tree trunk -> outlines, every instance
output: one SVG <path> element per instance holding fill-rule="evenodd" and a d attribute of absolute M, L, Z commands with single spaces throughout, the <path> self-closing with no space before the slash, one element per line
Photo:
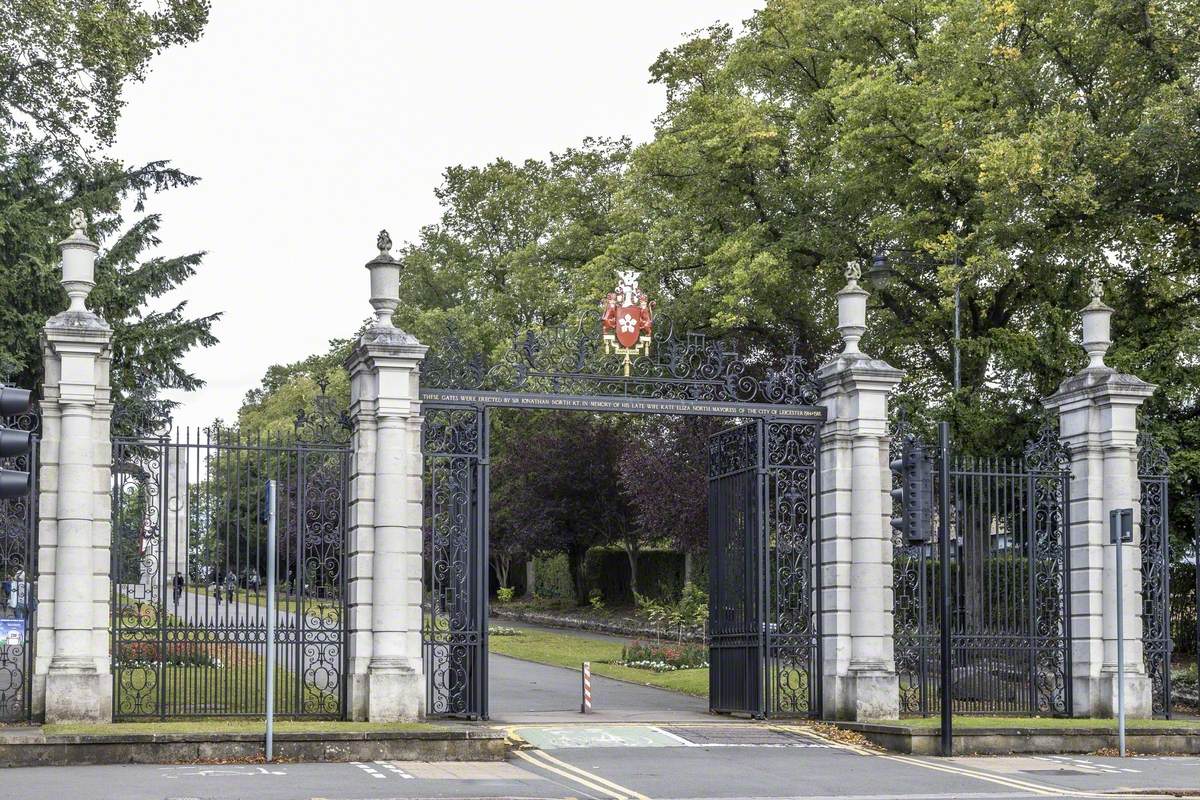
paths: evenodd
<path fill-rule="evenodd" d="M 694 575 L 693 558 L 693 554 L 689 551 L 685 551 L 684 556 L 684 584 L 685 586 L 692 583 Z"/>
<path fill-rule="evenodd" d="M 493 556 L 493 562 L 500 588 L 509 588 L 509 576 L 511 561 L 511 557 L 506 555 L 504 556 Z"/>
<path fill-rule="evenodd" d="M 630 585 L 631 593 L 635 598 L 638 593 L 638 559 L 640 554 L 640 550 L 639 546 L 635 544 L 631 545 L 627 543 L 624 548 L 627 554 L 630 570 Z"/>
<path fill-rule="evenodd" d="M 573 583 L 577 605 L 584 606 L 588 604 L 588 594 L 584 572 L 584 563 L 588 548 L 576 545 L 572 545 L 568 550 L 569 573 Z"/>

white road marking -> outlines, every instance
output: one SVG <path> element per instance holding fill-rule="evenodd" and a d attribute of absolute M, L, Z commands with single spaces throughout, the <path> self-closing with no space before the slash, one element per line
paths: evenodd
<path fill-rule="evenodd" d="M 360 762 L 349 762 L 353 765 L 357 767 L 374 778 L 381 779 L 386 779 L 385 775 L 377 771 L 368 765 Z"/>
<path fill-rule="evenodd" d="M 1089 771 L 1104 774 L 1137 773 L 1142 772 L 1136 769 L 1107 764 L 1098 763 L 1088 759 L 1065 756 L 1034 756 L 1037 760 L 1048 762 L 1062 766 L 1075 768 L 1084 771 Z"/>
<path fill-rule="evenodd" d="M 405 779 L 414 779 L 414 776 L 408 773 L 395 762 L 385 761 L 375 761 L 374 763 L 396 774 Z"/>

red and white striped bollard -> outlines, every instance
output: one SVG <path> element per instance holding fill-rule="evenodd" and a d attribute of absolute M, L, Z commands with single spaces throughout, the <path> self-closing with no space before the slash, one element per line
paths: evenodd
<path fill-rule="evenodd" d="M 582 662 L 582 694 L 581 713 L 585 714 L 591 711 L 592 702 L 591 685 L 590 662 Z"/>

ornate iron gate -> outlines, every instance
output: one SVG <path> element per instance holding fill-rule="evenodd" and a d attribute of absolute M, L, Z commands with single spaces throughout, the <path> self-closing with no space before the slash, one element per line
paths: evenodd
<path fill-rule="evenodd" d="M 1138 468 L 1140 484 L 1141 525 L 1140 556 L 1142 591 L 1143 654 L 1147 673 L 1151 680 L 1153 713 L 1170 718 L 1172 701 L 1170 667 L 1172 651 L 1170 595 L 1170 539 L 1168 525 L 1168 490 L 1169 460 L 1165 450 L 1149 433 L 1141 433 L 1138 441 L 1139 449 Z"/>
<path fill-rule="evenodd" d="M 487 568 L 488 414 L 485 409 L 425 406 L 422 446 L 425 462 L 424 501 L 424 555 L 426 591 L 423 636 L 427 688 L 427 710 L 430 715 L 487 719 L 487 625 L 488 613 Z"/>
<path fill-rule="evenodd" d="M 767 647 L 767 713 L 771 716 L 821 716 L 821 643 L 819 625 L 821 610 L 819 508 L 820 487 L 817 466 L 820 428 L 816 425 L 771 421 L 765 423 L 766 501 L 769 565 Z"/>
<path fill-rule="evenodd" d="M 955 713 L 974 714 L 1069 715 L 1071 711 L 1069 624 L 1069 475 L 1067 450 L 1050 428 L 1025 447 L 1023 458 L 952 455 L 949 467 L 949 507 L 939 508 L 940 491 L 935 478 L 932 497 L 935 519 L 928 541 L 912 544 L 896 539 L 893 554 L 895 647 L 902 713 L 928 715 L 940 710 L 940 569 L 937 515 L 948 514 L 950 537 L 952 668 L 950 679 Z M 891 442 L 894 460 L 915 438 L 902 424 Z"/>
<path fill-rule="evenodd" d="M 758 419 L 714 434 L 709 443 L 710 673 L 710 709 L 720 712 L 744 712 L 758 717 L 820 715 L 819 560 L 816 532 L 818 488 L 815 481 L 819 431 L 816 425 Z"/>
<path fill-rule="evenodd" d="M 755 437 L 751 470 L 715 475 L 716 509 L 726 550 L 742 552 L 737 564 L 721 562 L 712 574 L 728 572 L 736 587 L 710 575 L 710 596 L 731 608 L 730 624 L 712 658 L 726 665 L 715 707 L 764 715 L 820 713 L 817 534 L 817 435 L 826 413 L 817 403 L 817 383 L 796 351 L 773 362 L 743 359 L 725 344 L 696 333 L 677 336 L 669 323 L 656 318 L 653 348 L 620 349 L 597 317 L 572 325 L 521 331 L 505 346 L 486 353 L 469 350 L 451 331 L 434 344 L 420 368 L 424 467 L 424 652 L 429 716 L 487 718 L 488 414 L 494 408 L 558 409 L 575 411 L 714 416 L 754 421 L 728 436 Z M 747 524 L 754 536 L 736 540 Z"/>
<path fill-rule="evenodd" d="M 764 651 L 766 546 L 764 513 L 763 422 L 756 420 L 717 433 L 709 441 L 709 556 L 710 560 L 709 663 L 709 701 L 712 711 L 749 713 L 757 717 L 765 717 Z"/>
<path fill-rule="evenodd" d="M 114 718 L 125 720 L 190 716 L 260 715 L 264 712 L 266 636 L 265 581 L 268 558 L 277 558 L 276 713 L 284 716 L 338 719 L 345 715 L 346 670 L 345 549 L 350 449 L 337 441 L 304 441 L 318 426 L 302 415 L 297 422 L 297 436 L 250 437 L 216 426 L 201 431 L 179 430 L 173 436 L 113 437 L 112 637 Z M 277 553 L 267 553 L 265 524 L 261 521 L 265 480 L 277 480 Z"/>
<path fill-rule="evenodd" d="M 29 413 L 4 420 L 7 427 L 33 432 L 32 447 L 28 454 L 9 460 L 3 467 L 29 472 L 32 477 L 31 491 L 26 495 L 16 498 L 0 499 L 0 578 L 3 582 L 3 595 L 0 599 L 0 722 L 23 722 L 31 719 L 31 687 L 35 638 L 34 634 L 37 603 L 37 532 L 38 462 L 40 421 L 36 414 Z"/>

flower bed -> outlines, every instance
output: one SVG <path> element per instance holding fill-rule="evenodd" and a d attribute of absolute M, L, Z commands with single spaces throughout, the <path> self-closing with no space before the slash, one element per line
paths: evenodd
<path fill-rule="evenodd" d="M 696 643 L 681 642 L 671 643 L 638 641 L 623 648 L 622 657 L 618 664 L 628 667 L 659 672 L 666 672 L 687 669 L 708 668 L 708 649 Z"/>
<path fill-rule="evenodd" d="M 205 652 L 204 647 L 184 642 L 167 644 L 165 659 L 162 655 L 162 648 L 160 642 L 144 641 L 127 641 L 118 643 L 114 659 L 115 664 L 121 666 L 152 666 L 160 662 L 176 666 L 195 666 L 221 668 L 221 660 Z"/>

